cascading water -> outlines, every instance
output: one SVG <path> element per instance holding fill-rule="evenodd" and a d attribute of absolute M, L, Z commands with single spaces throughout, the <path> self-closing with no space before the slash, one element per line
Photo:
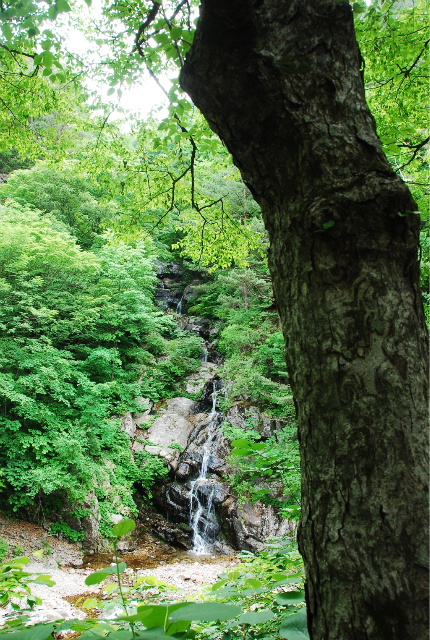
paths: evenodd
<path fill-rule="evenodd" d="M 190 483 L 189 502 L 190 500 L 190 511 L 189 524 L 193 532 L 193 547 L 192 552 L 197 555 L 206 555 L 211 552 L 211 548 L 219 532 L 219 528 L 215 513 L 213 509 L 213 500 L 215 491 L 215 487 L 207 477 L 208 469 L 211 455 L 212 445 L 217 434 L 219 423 L 219 416 L 216 411 L 217 393 L 217 384 L 214 380 L 212 399 L 212 409 L 209 417 L 212 419 L 207 428 L 207 436 L 202 451 L 202 460 L 198 478 Z"/>
<path fill-rule="evenodd" d="M 182 296 L 178 303 L 176 307 L 176 313 L 179 315 L 183 314 L 182 313 L 183 298 Z"/>

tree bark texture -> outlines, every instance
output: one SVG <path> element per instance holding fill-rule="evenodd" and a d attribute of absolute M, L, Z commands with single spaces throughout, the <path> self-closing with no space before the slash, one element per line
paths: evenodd
<path fill-rule="evenodd" d="M 355 38 L 351 6 L 344 0 L 202 0 L 201 15 L 194 42 L 181 75 L 181 84 L 227 146 L 261 209 L 270 238 L 269 263 L 285 338 L 287 365 L 297 406 L 302 470 L 302 515 L 298 541 L 306 568 L 308 627 L 312 639 L 420 640 L 428 637 L 427 568 L 428 545 L 427 494 L 428 450 L 427 381 L 427 339 L 419 287 L 418 243 L 419 221 L 415 204 L 405 184 L 393 173 L 382 151 L 372 116 L 365 102 L 360 53 Z"/>

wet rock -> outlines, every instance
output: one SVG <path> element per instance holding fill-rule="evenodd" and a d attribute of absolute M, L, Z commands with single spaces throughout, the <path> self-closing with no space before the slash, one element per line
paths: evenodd
<path fill-rule="evenodd" d="M 155 292 L 155 300 L 159 307 L 166 309 L 176 310 L 178 304 L 182 297 L 184 288 L 183 277 L 183 268 L 179 263 L 171 262 L 165 263 L 157 262 L 157 275 L 159 279 L 159 286 Z"/>
<path fill-rule="evenodd" d="M 195 394 L 197 395 L 201 393 L 207 384 L 209 382 L 213 380 L 219 367 L 220 366 L 211 362 L 205 362 L 207 363 L 202 363 L 198 371 L 194 374 L 189 377 L 186 384 L 186 393 L 191 394 Z"/>
<path fill-rule="evenodd" d="M 205 414 L 199 414 L 201 418 L 190 435 L 188 445 L 179 457 L 176 475 L 180 480 L 197 475 L 202 463 L 203 455 L 203 446 L 208 437 L 208 432 L 213 416 Z M 226 459 L 230 452 L 230 448 L 228 440 L 222 434 L 222 430 L 219 424 L 212 442 L 208 464 L 208 472 L 216 474 L 221 477 L 228 473 L 228 467 Z"/>
<path fill-rule="evenodd" d="M 204 318 L 189 316 L 182 316 L 179 320 L 179 325 L 181 329 L 195 333 L 204 339 L 209 341 L 211 334 L 211 325 L 210 321 Z"/>

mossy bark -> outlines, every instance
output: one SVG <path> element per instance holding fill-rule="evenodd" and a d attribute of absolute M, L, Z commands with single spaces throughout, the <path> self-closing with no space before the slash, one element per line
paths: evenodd
<path fill-rule="evenodd" d="M 428 540 L 427 515 L 428 427 L 427 404 L 427 339 L 419 287 L 418 245 L 419 223 L 416 206 L 405 184 L 393 173 L 383 153 L 364 95 L 360 53 L 355 39 L 351 7 L 343 0 L 203 0 L 195 39 L 181 75 L 181 84 L 229 149 L 246 182 L 261 207 L 270 238 L 269 262 L 285 339 L 288 369 L 298 410 L 302 473 L 302 516 L 299 539 L 307 574 L 308 627 L 312 639 L 367 640 L 420 640 L 428 637 L 427 570 Z"/>

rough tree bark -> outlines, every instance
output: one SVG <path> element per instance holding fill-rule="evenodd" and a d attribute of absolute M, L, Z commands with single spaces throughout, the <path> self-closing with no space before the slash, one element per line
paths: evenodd
<path fill-rule="evenodd" d="M 302 516 L 299 538 L 307 575 L 308 628 L 312 639 L 418 640 L 428 637 L 426 556 L 428 548 L 427 519 L 427 339 L 418 282 L 417 254 L 419 222 L 414 201 L 404 183 L 394 174 L 381 150 L 373 119 L 366 104 L 351 8 L 345 0 L 203 0 L 195 40 L 181 75 L 181 84 L 229 149 L 246 182 L 261 207 L 270 238 L 269 262 L 286 344 L 287 363 L 297 407 L 302 464 Z"/>

